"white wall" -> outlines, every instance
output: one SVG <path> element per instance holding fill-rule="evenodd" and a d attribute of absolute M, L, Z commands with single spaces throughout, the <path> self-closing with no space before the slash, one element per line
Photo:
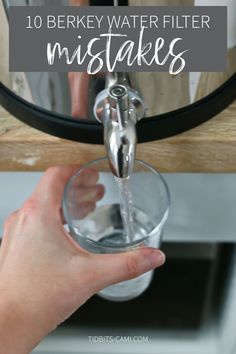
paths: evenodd
<path fill-rule="evenodd" d="M 236 0 L 195 0 L 195 5 L 198 6 L 227 6 L 228 8 L 228 48 L 233 48 L 236 44 Z"/>

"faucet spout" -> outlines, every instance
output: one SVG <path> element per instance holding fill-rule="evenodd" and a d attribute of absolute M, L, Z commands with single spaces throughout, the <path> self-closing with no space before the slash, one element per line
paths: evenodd
<path fill-rule="evenodd" d="M 116 177 L 121 178 L 128 178 L 132 173 L 134 166 L 137 140 L 136 133 L 136 123 L 144 114 L 144 106 L 142 101 L 137 92 L 133 90 L 128 86 L 120 84 L 115 84 L 101 92 L 97 97 L 97 102 L 95 105 L 95 115 L 99 121 L 102 121 L 104 128 L 104 142 L 111 170 Z"/>
<path fill-rule="evenodd" d="M 111 118 L 104 124 L 104 140 L 108 158 L 112 172 L 117 178 L 126 178 L 130 176 L 133 170 L 136 150 L 136 133 L 135 124 L 132 119 L 130 109 L 128 91 L 125 86 L 117 85 L 111 88 L 109 92 L 110 116 Z"/>

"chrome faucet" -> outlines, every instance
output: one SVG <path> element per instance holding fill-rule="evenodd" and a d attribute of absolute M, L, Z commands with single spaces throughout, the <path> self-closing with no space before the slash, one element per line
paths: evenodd
<path fill-rule="evenodd" d="M 130 176 L 133 171 L 136 151 L 137 138 L 136 135 L 136 126 L 137 121 L 143 118 L 145 111 L 143 101 L 138 92 L 132 89 L 125 74 L 115 73 L 117 74 L 108 74 L 106 85 L 106 88 L 98 94 L 95 101 L 94 112 L 95 117 L 104 125 L 104 141 L 110 166 L 114 175 L 119 178 L 126 178 Z"/>

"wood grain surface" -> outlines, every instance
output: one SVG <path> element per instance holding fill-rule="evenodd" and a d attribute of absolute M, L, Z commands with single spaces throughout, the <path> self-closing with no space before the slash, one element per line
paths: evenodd
<path fill-rule="evenodd" d="M 232 105 L 223 112 L 208 122 L 190 131 L 168 139 L 138 145 L 137 157 L 150 163 L 162 172 L 236 172 L 236 100 Z M 0 171 L 41 171 L 53 165 L 72 164 L 84 164 L 94 159 L 101 157 L 105 155 L 104 146 L 90 145 L 68 141 L 47 135 L 27 126 L 10 115 L 0 107 Z"/>

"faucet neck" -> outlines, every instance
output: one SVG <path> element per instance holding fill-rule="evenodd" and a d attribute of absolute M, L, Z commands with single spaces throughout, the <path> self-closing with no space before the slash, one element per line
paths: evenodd
<path fill-rule="evenodd" d="M 142 100 L 136 91 L 132 90 L 129 86 L 119 84 L 115 84 L 101 92 L 97 97 L 95 105 L 95 117 L 104 124 L 104 141 L 110 166 L 114 175 L 119 178 L 128 178 L 131 174 L 133 170 L 135 158 L 137 138 L 135 125 L 137 121 L 143 117 L 144 113 L 144 105 Z"/>

